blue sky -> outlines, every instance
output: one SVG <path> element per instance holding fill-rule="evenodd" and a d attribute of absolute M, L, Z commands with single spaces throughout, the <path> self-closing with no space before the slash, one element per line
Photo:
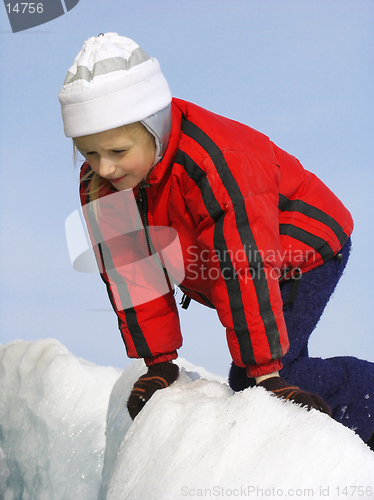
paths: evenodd
<path fill-rule="evenodd" d="M 99 364 L 123 367 L 129 363 L 103 285 L 98 276 L 78 273 L 71 268 L 64 232 L 65 219 L 78 207 L 78 165 L 74 166 L 71 142 L 63 134 L 58 94 L 68 70 L 86 38 L 102 32 L 113 31 L 134 39 L 148 54 L 157 58 L 175 96 L 192 101 L 215 112 L 243 122 L 265 133 L 280 147 L 297 157 L 306 168 L 314 172 L 342 199 L 354 216 L 353 253 L 345 275 L 311 339 L 310 353 L 317 356 L 352 355 L 374 361 L 373 278 L 373 196 L 374 180 L 372 155 L 374 106 L 373 91 L 374 2 L 364 0 L 194 0 L 187 1 L 169 0 L 127 2 L 80 0 L 77 6 L 58 19 L 26 31 L 12 34 L 5 8 L 0 10 L 0 48 L 1 176 L 0 191 L 1 271 L 0 308 L 1 344 L 16 339 L 57 338 L 75 354 Z M 190 361 L 225 376 L 230 363 L 224 331 L 212 311 L 192 303 L 189 309 L 180 313 L 185 342 L 180 354 Z"/>

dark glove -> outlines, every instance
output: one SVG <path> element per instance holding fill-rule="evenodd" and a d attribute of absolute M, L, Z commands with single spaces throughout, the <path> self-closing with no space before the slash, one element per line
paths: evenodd
<path fill-rule="evenodd" d="M 134 419 L 154 393 L 159 389 L 165 388 L 173 383 L 177 379 L 179 372 L 179 368 L 177 365 L 170 362 L 162 362 L 149 366 L 147 373 L 140 377 L 134 385 L 127 402 L 127 407 L 131 418 Z"/>
<path fill-rule="evenodd" d="M 331 416 L 331 410 L 321 397 L 315 394 L 306 392 L 295 386 L 290 386 L 282 377 L 271 377 L 260 382 L 258 386 L 264 387 L 268 391 L 272 392 L 277 396 L 284 399 L 290 400 L 295 403 L 308 408 L 308 410 L 314 408 Z"/>

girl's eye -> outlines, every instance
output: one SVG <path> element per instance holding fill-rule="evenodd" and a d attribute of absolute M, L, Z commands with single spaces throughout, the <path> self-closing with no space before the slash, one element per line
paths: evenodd
<path fill-rule="evenodd" d="M 113 153 L 123 153 L 127 150 L 113 150 Z"/>

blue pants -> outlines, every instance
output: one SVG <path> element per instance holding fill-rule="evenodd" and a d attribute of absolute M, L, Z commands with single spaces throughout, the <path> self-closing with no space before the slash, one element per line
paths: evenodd
<path fill-rule="evenodd" d="M 287 382 L 309 392 L 315 393 L 321 396 L 331 408 L 333 418 L 356 432 L 366 443 L 374 432 L 374 363 L 347 356 L 330 358 L 326 359 L 308 357 L 308 343 L 309 337 L 316 326 L 344 270 L 349 256 L 351 243 L 349 238 L 341 252 L 343 256 L 342 262 L 334 259 L 302 275 L 298 287 L 294 303 L 287 303 L 294 283 L 291 279 L 281 284 L 281 293 L 284 304 L 284 315 L 290 342 L 290 351 L 282 358 L 283 368 L 279 373 Z M 233 390 L 237 391 L 256 384 L 254 380 L 246 377 L 245 369 L 237 367 L 233 363 L 229 376 L 229 383 Z M 336 332 L 337 340 L 340 332 Z"/>

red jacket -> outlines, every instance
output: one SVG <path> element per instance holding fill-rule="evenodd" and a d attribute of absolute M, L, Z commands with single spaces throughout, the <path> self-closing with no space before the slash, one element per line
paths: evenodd
<path fill-rule="evenodd" d="M 349 212 L 331 191 L 313 174 L 304 169 L 297 159 L 278 148 L 264 135 L 242 124 L 217 115 L 185 101 L 174 99 L 171 137 L 164 157 L 150 172 L 144 188 L 136 188 L 133 192 L 145 202 L 149 226 L 168 226 L 177 231 L 183 253 L 185 276 L 180 286 L 185 294 L 216 309 L 221 322 L 226 328 L 228 345 L 235 364 L 248 367 L 247 372 L 251 377 L 269 373 L 282 368 L 281 359 L 288 349 L 288 338 L 283 316 L 278 279 L 291 276 L 295 268 L 305 272 L 333 258 L 352 232 L 353 222 Z M 97 258 L 101 262 L 105 251 L 112 265 L 104 264 L 102 276 L 119 319 L 119 325 L 129 357 L 143 357 L 148 365 L 178 357 L 176 351 L 182 344 L 178 315 L 172 290 L 144 304 L 132 304 L 120 311 L 117 298 L 123 287 L 131 297 L 133 282 L 119 267 L 135 246 L 128 237 L 103 243 L 95 232 L 120 225 L 120 218 L 112 206 L 108 207 L 107 223 L 84 211 L 91 239 L 95 242 L 99 238 Z M 87 196 L 86 185 L 81 183 L 81 202 L 85 207 Z M 147 276 L 139 276 L 135 280 L 139 286 L 146 286 Z M 83 175 L 89 167 L 86 163 L 82 168 Z M 116 191 L 112 187 L 106 194 Z"/>

